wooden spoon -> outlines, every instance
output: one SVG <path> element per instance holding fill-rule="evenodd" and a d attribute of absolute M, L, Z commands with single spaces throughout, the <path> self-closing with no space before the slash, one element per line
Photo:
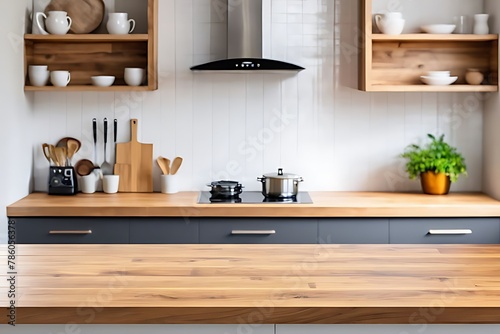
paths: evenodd
<path fill-rule="evenodd" d="M 53 145 L 49 144 L 49 154 L 51 159 L 54 163 L 55 166 L 60 166 L 56 152 L 56 147 Z"/>
<path fill-rule="evenodd" d="M 46 143 L 43 143 L 42 145 L 42 149 L 44 154 L 50 165 L 52 160 L 51 161 L 50 149 L 50 145 Z"/>
<path fill-rule="evenodd" d="M 57 157 L 58 166 L 65 166 L 67 161 L 67 152 L 66 147 L 56 147 L 54 148 L 56 159 Z"/>
<path fill-rule="evenodd" d="M 157 158 L 157 162 L 161 170 L 164 175 L 168 175 L 170 171 L 170 160 L 161 156 Z"/>
<path fill-rule="evenodd" d="M 79 150 L 80 146 L 80 143 L 77 141 L 73 139 L 68 139 L 66 144 L 67 146 L 67 157 L 70 167 L 72 164 L 72 159 L 75 153 Z"/>
<path fill-rule="evenodd" d="M 173 160 L 171 169 L 170 171 L 172 175 L 175 175 L 180 167 L 183 161 L 183 158 L 181 157 L 177 157 Z"/>

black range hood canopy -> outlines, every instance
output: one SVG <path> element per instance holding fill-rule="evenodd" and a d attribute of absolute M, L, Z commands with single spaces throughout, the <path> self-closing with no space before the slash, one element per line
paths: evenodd
<path fill-rule="evenodd" d="M 191 70 L 223 71 L 244 71 L 267 70 L 288 70 L 299 71 L 305 69 L 302 67 L 294 64 L 276 60 L 260 58 L 234 58 L 230 59 L 223 59 L 191 67 Z"/>
<path fill-rule="evenodd" d="M 230 0 L 228 0 L 227 21 L 227 36 L 228 58 L 214 61 L 207 63 L 191 67 L 191 70 L 206 71 L 299 71 L 304 69 L 303 67 L 287 62 L 272 59 L 263 56 L 263 1 L 265 1 L 265 6 L 269 8 L 271 4 L 269 0 L 239 0 L 238 5 L 232 5 L 229 9 Z"/>

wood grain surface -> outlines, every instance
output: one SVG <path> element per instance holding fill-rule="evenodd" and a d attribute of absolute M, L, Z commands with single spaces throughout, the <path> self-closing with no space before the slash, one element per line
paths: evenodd
<path fill-rule="evenodd" d="M 17 324 L 68 323 L 106 324 L 155 323 L 291 323 L 409 324 L 424 321 L 429 324 L 500 323 L 500 245 L 244 245 L 171 245 L 17 245 Z M 3 278 L 0 282 L 0 294 L 6 297 L 8 287 L 7 280 Z M 7 247 L 2 247 L 0 261 L 7 262 Z M 0 306 L 5 307 L 8 301 L 2 297 Z M 6 316 L 3 307 L 0 316 Z"/>
<path fill-rule="evenodd" d="M 108 194 L 98 192 L 93 194 L 78 194 L 74 196 L 55 196 L 44 193 L 33 193 L 7 207 L 7 216 L 12 217 L 45 217 L 60 216 L 76 217 L 80 216 L 97 217 L 193 217 L 197 216 L 214 217 L 378 217 L 500 217 L 500 202 L 484 194 L 478 193 L 453 193 L 443 196 L 435 196 L 416 193 L 349 192 L 309 192 L 314 204 L 221 204 L 196 204 L 200 192 L 180 192 L 176 194 L 146 193 L 130 193 Z"/>
<path fill-rule="evenodd" d="M 129 142 L 116 144 L 116 162 L 114 170 L 114 174 L 120 176 L 119 188 L 119 192 L 153 192 L 153 177 L 152 173 L 153 155 L 153 144 L 145 144 L 138 142 L 137 134 L 138 132 L 138 119 L 130 119 L 131 129 L 131 139 Z"/>

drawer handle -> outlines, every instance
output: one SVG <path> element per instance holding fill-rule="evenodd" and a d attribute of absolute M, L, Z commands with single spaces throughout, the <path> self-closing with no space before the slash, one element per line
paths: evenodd
<path fill-rule="evenodd" d="M 63 235 L 85 235 L 92 234 L 92 230 L 52 230 L 48 232 L 50 233 L 48 234 L 58 235 L 62 234 Z"/>
<path fill-rule="evenodd" d="M 234 235 L 267 235 L 276 234 L 276 231 L 274 230 L 232 230 L 231 234 Z"/>
<path fill-rule="evenodd" d="M 428 234 L 433 235 L 459 235 L 472 234 L 472 230 L 470 229 L 432 229 L 428 231 Z"/>

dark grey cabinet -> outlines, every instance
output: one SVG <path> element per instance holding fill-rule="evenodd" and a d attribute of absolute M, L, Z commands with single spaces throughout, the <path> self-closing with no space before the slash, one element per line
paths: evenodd
<path fill-rule="evenodd" d="M 204 218 L 199 221 L 200 233 L 200 243 L 208 244 L 212 243 L 217 244 L 317 244 L 317 219 L 279 218 Z"/>
<path fill-rule="evenodd" d="M 128 221 L 121 218 L 102 218 L 98 219 L 90 218 L 71 218 L 59 217 L 45 218 L 16 218 L 16 242 L 22 244 L 97 244 L 101 243 L 106 244 L 125 244 L 129 243 L 129 234 Z"/>
<path fill-rule="evenodd" d="M 374 218 L 333 218 L 331 219 L 320 219 L 318 225 L 318 242 L 322 244 L 385 244 L 389 243 L 389 220 L 385 218 L 378 219 Z"/>
<path fill-rule="evenodd" d="M 500 243 L 500 219 L 496 218 L 428 218 L 424 219 L 418 218 L 401 218 L 397 219 L 390 219 L 390 243 L 393 244 L 488 244 L 496 244 Z"/>
<path fill-rule="evenodd" d="M 500 218 L 312 218 L 247 218 L 147 217 L 131 217 L 109 218 L 81 217 L 75 218 L 53 217 L 31 218 L 15 218 L 17 243 L 50 244 L 92 243 L 115 244 L 119 243 L 154 244 L 312 244 L 320 243 L 335 244 L 425 244 L 432 243 L 455 244 L 500 244 Z"/>
<path fill-rule="evenodd" d="M 198 219 L 187 217 L 185 218 L 159 218 L 133 219 L 130 223 L 130 243 L 135 244 L 196 244 L 199 242 Z"/>

